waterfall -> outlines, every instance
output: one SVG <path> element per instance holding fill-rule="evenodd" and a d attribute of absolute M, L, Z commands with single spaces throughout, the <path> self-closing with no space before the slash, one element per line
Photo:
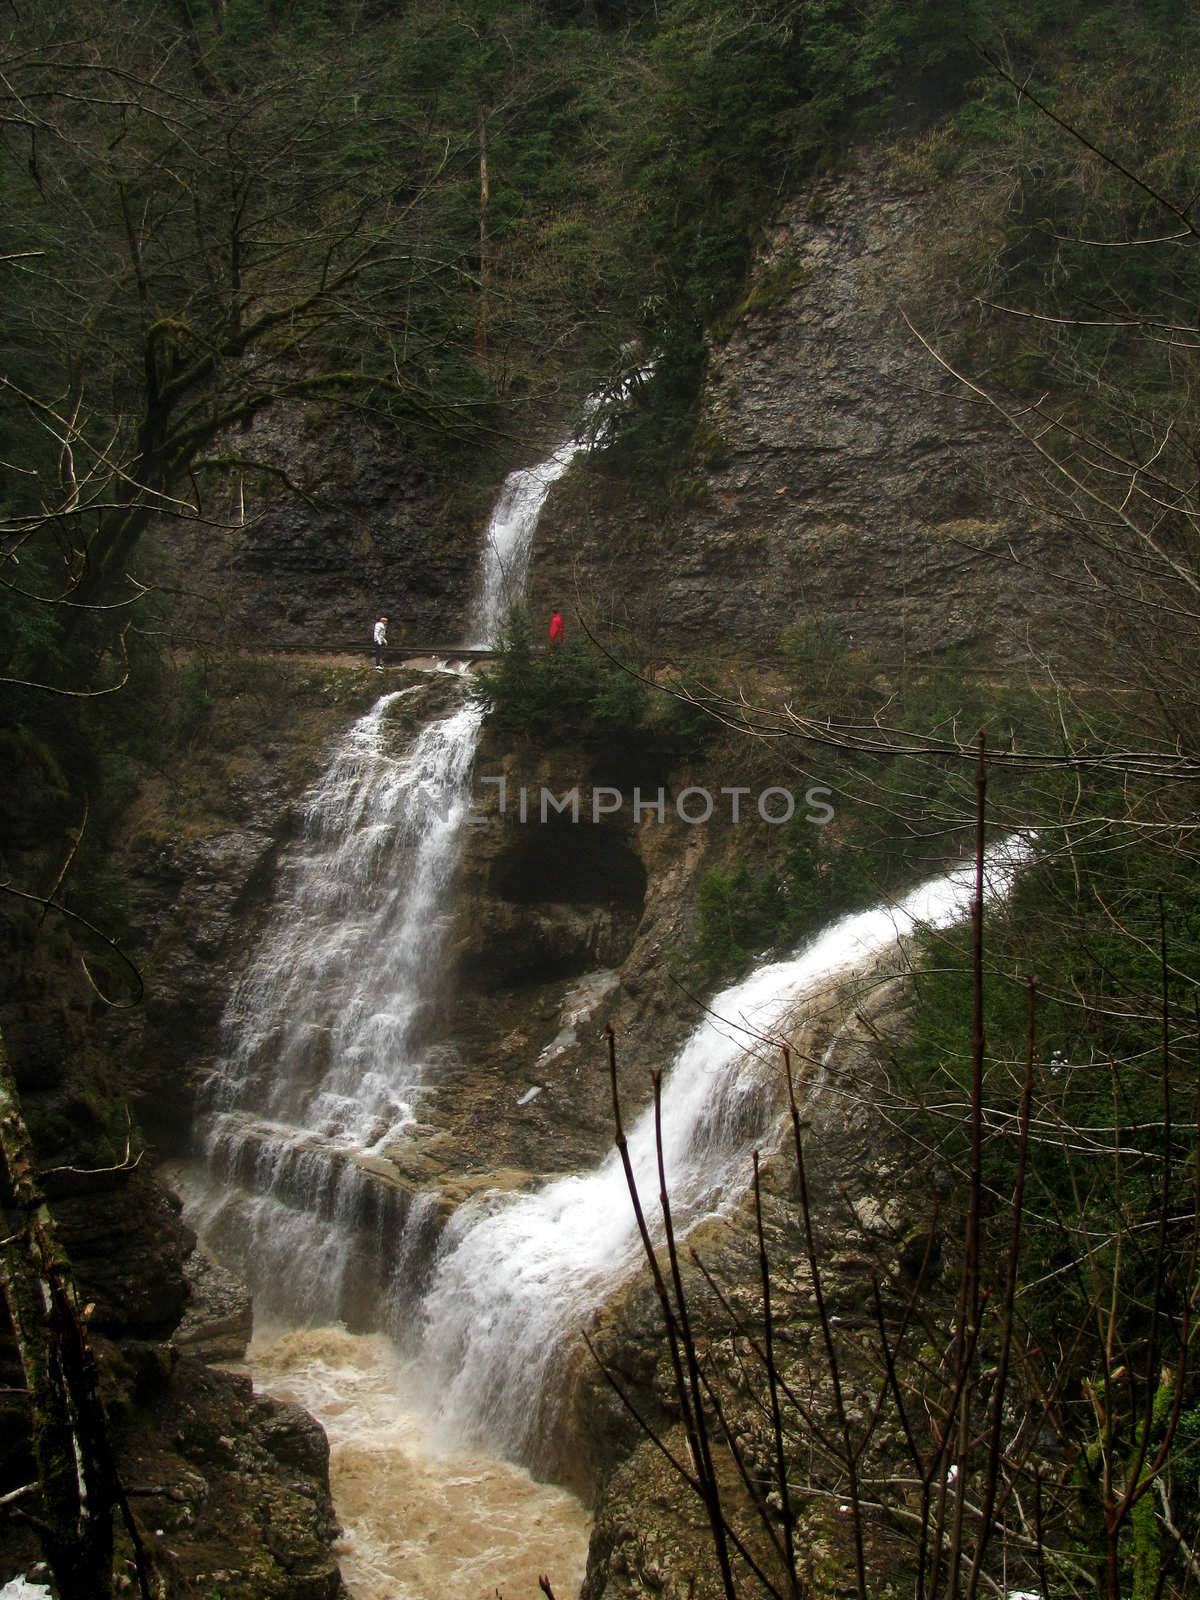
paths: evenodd
<path fill-rule="evenodd" d="M 529 1459 L 552 1430 L 562 1365 L 588 1316 L 641 1261 L 641 1249 L 620 1158 L 615 1150 L 594 1170 L 522 1195 L 485 1195 L 461 1207 L 446 1228 L 424 1306 L 424 1357 L 444 1417 L 460 1430 L 479 1431 L 516 1459 Z M 717 996 L 673 1062 L 661 1090 L 664 1161 L 675 1226 L 679 1233 L 743 1193 L 749 1182 L 751 1148 L 768 1137 L 779 1116 L 778 1050 L 766 1041 L 780 1036 L 803 1003 L 831 982 L 872 960 L 916 928 L 945 928 L 968 912 L 974 889 L 973 863 L 923 883 L 896 904 L 845 916 L 794 956 L 763 967 Z M 641 1114 L 629 1133 L 629 1156 L 649 1216 L 658 1188 L 653 1107 Z M 988 851 L 988 891 L 993 901 L 1004 896 L 1031 847 L 1014 837 Z"/>
<path fill-rule="evenodd" d="M 404 754 L 393 756 L 387 723 L 393 708 L 410 690 L 387 695 L 352 726 L 304 808 L 304 848 L 287 868 L 272 927 L 233 996 L 224 1022 L 229 1048 L 209 1088 L 220 1108 L 259 1103 L 266 1117 L 353 1148 L 373 1147 L 413 1122 L 413 1096 L 422 1079 L 421 1026 L 432 994 L 428 974 L 439 953 L 447 895 L 469 802 L 469 783 L 481 710 L 472 703 L 426 726 Z"/>
<path fill-rule="evenodd" d="M 651 361 L 632 369 L 611 387 L 597 391 L 585 400 L 576 432 L 540 464 L 510 473 L 490 518 L 485 536 L 478 596 L 474 613 L 474 647 L 482 649 L 497 643 L 505 614 L 523 598 L 536 525 L 550 490 L 579 454 L 603 445 L 611 438 L 613 425 L 628 397 L 653 374 L 656 362 Z"/>
<path fill-rule="evenodd" d="M 304 806 L 302 838 L 285 863 L 270 926 L 227 1007 L 222 1026 L 223 1052 L 203 1092 L 199 1131 L 210 1175 L 179 1174 L 194 1225 L 244 1274 L 264 1312 L 306 1322 L 377 1319 L 396 1325 L 418 1240 L 426 1247 L 436 1225 L 430 1205 L 413 1206 L 382 1155 L 416 1123 L 422 1086 L 438 1075 L 428 1039 L 454 878 L 469 814 L 470 782 L 483 710 L 471 701 L 428 724 L 406 747 L 394 724 L 397 705 L 415 689 L 385 695 L 348 730 Z M 522 593 L 536 526 L 551 487 L 577 456 L 604 436 L 600 395 L 587 400 L 582 427 L 541 463 L 509 474 L 490 519 L 482 552 L 476 627 L 482 644 L 495 642 L 506 607 Z"/>
<path fill-rule="evenodd" d="M 476 648 L 485 648 L 498 642 L 499 632 L 506 613 L 522 598 L 538 519 L 552 485 L 562 477 L 576 456 L 588 446 L 585 438 L 579 435 L 560 446 L 548 459 L 530 468 L 518 470 L 509 476 L 491 516 L 485 538 L 479 596 L 475 611 L 474 640 Z"/>
<path fill-rule="evenodd" d="M 470 776 L 482 710 L 471 702 L 428 725 L 397 753 L 393 710 L 412 690 L 385 695 L 350 728 L 305 804 L 302 841 L 285 866 L 271 925 L 228 1005 L 223 1026 L 224 1052 L 206 1087 L 199 1133 L 214 1183 L 181 1178 L 195 1225 L 242 1272 L 266 1311 L 303 1320 L 364 1319 L 378 1303 L 395 1299 L 398 1262 L 392 1241 L 413 1225 L 409 1197 L 377 1153 L 413 1126 L 422 1084 L 430 1073 L 428 1025 L 454 873 L 469 810 Z"/>
<path fill-rule="evenodd" d="M 512 1457 L 529 1461 L 552 1428 L 566 1362 L 588 1317 L 640 1263 L 640 1248 L 620 1163 L 614 1153 L 590 1172 L 548 1183 L 536 1192 L 480 1194 L 460 1206 L 444 1229 L 436 1193 L 415 1199 L 388 1158 L 412 1136 L 424 1094 L 442 1071 L 431 1027 L 454 879 L 469 818 L 470 784 L 482 714 L 472 702 L 439 716 L 412 738 L 399 731 L 406 690 L 384 696 L 347 731 L 305 803 L 302 834 L 285 859 L 272 920 L 226 1011 L 221 1057 L 205 1091 L 201 1132 L 209 1171 L 179 1175 L 191 1221 L 251 1284 L 259 1314 L 308 1325 L 336 1322 L 418 1332 L 417 1385 L 452 1431 L 483 1438 Z M 736 1201 L 748 1183 L 750 1147 L 770 1140 L 779 1112 L 777 1062 L 769 1043 L 823 987 L 877 957 L 919 926 L 945 927 L 970 906 L 974 869 L 960 866 L 920 886 L 896 904 L 845 917 L 789 958 L 763 966 L 716 998 L 670 1067 L 663 1088 L 664 1155 L 679 1232 Z M 507 602 L 521 595 L 536 525 L 551 487 L 605 429 L 594 421 L 538 465 L 509 475 L 487 528 L 473 628 L 479 640 L 494 642 Z M 652 1110 L 631 1127 L 629 1149 L 639 1186 L 648 1199 L 658 1188 Z M 989 893 L 1001 898 L 1030 848 L 1010 840 L 988 852 Z"/>

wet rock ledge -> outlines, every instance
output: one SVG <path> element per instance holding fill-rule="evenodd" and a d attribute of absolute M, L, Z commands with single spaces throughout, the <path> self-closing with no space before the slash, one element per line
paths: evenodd
<path fill-rule="evenodd" d="M 156 1403 L 131 1416 L 120 1457 L 131 1502 L 169 1596 L 221 1596 L 221 1600 L 338 1600 L 345 1592 L 331 1545 L 339 1532 L 329 1492 L 327 1440 L 321 1427 L 300 1408 L 254 1393 L 250 1378 L 212 1369 L 195 1354 L 180 1354 Z"/>

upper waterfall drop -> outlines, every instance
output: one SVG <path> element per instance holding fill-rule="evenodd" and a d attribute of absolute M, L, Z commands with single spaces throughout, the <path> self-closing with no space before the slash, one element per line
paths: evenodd
<path fill-rule="evenodd" d="M 551 488 L 565 474 L 575 459 L 610 440 L 614 419 L 626 399 L 652 375 L 656 363 L 652 360 L 629 371 L 613 385 L 596 391 L 585 400 L 575 432 L 540 463 L 510 473 L 489 519 L 485 535 L 477 600 L 474 607 L 470 647 L 485 649 L 497 645 L 506 613 L 523 599 L 536 528 Z"/>
<path fill-rule="evenodd" d="M 558 1180 L 533 1193 L 483 1196 L 460 1208 L 446 1229 L 437 1268 L 424 1302 L 424 1349 L 445 1420 L 467 1433 L 480 1432 L 506 1452 L 527 1460 L 549 1428 L 556 1401 L 555 1371 L 588 1315 L 642 1259 L 640 1244 L 620 1156 L 614 1150 L 590 1173 Z M 775 1040 L 807 996 L 878 956 L 916 928 L 946 928 L 968 912 L 974 891 L 973 863 L 925 882 L 896 903 L 845 916 L 793 956 L 758 969 L 714 998 L 669 1070 L 662 1091 L 663 1156 L 677 1234 L 743 1193 L 749 1182 L 750 1150 L 768 1137 L 778 1117 Z M 628 1153 L 649 1217 L 659 1187 L 653 1106 L 639 1116 L 628 1135 Z M 1025 839 L 1010 836 L 987 852 L 987 881 L 991 900 L 1003 899 L 1032 850 Z"/>
<path fill-rule="evenodd" d="M 565 474 L 575 457 L 588 447 L 586 440 L 577 436 L 561 445 L 550 457 L 535 466 L 510 473 L 490 518 L 486 532 L 471 644 L 475 649 L 496 646 L 505 615 L 523 596 L 537 523 L 552 486 Z"/>

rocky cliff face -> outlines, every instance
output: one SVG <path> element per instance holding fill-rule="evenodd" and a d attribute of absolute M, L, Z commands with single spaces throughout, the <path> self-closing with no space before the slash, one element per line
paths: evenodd
<path fill-rule="evenodd" d="M 789 204 L 771 229 L 745 300 L 729 333 L 711 339 L 702 405 L 691 453 L 664 500 L 662 483 L 627 478 L 604 459 L 581 460 L 551 500 L 536 547 L 530 586 L 536 611 L 575 600 L 588 618 L 628 626 L 639 640 L 668 651 L 703 646 L 772 649 L 789 626 L 814 622 L 893 661 L 961 645 L 983 656 L 1012 656 L 1024 646 L 1026 621 L 1054 611 L 1019 561 L 1032 555 L 1048 535 L 1043 521 L 1012 494 L 1019 475 L 1012 443 L 994 414 L 948 378 L 927 353 L 904 317 L 936 340 L 948 321 L 947 264 L 933 244 L 954 234 L 953 209 L 969 195 L 906 193 L 877 164 Z"/>
<path fill-rule="evenodd" d="M 371 623 L 381 611 L 389 616 L 391 642 L 455 643 L 462 639 L 474 597 L 482 529 L 495 486 L 519 461 L 506 455 L 457 460 L 425 439 L 383 427 L 361 414 L 334 416 L 282 409 L 263 414 L 231 442 L 231 455 L 275 462 L 287 478 L 245 471 L 208 510 L 217 526 L 177 524 L 157 529 L 142 555 L 149 571 L 183 593 L 171 616 L 177 631 L 263 648 L 360 641 L 368 648 Z"/>
<path fill-rule="evenodd" d="M 1038 586 L 1035 557 L 1050 535 L 1047 519 L 1013 493 L 1026 474 L 1000 420 L 937 366 L 913 329 L 939 343 L 955 322 L 953 263 L 935 241 L 960 238 L 962 212 L 975 213 L 978 196 L 945 184 L 932 195 L 901 184 L 876 157 L 786 206 L 769 231 L 743 304 L 710 342 L 704 391 L 690 453 L 665 469 L 622 471 L 620 452 L 581 458 L 553 494 L 536 543 L 529 590 L 534 612 L 577 604 L 591 619 L 628 626 L 641 641 L 672 651 L 712 644 L 771 650 L 787 627 L 812 621 L 896 661 L 960 646 L 991 657 L 1010 658 L 1024 650 L 1030 626 L 1042 642 L 1056 633 L 1054 597 Z M 206 597 L 192 619 L 205 638 L 224 628 L 241 642 L 290 646 L 366 638 L 371 617 L 386 610 L 395 642 L 450 642 L 463 637 L 474 594 L 481 529 L 496 487 L 517 456 L 448 464 L 424 443 L 354 415 L 339 419 L 282 411 L 263 415 L 235 442 L 239 456 L 275 458 L 291 482 L 247 472 L 214 511 L 231 528 L 161 529 L 149 565 Z"/>

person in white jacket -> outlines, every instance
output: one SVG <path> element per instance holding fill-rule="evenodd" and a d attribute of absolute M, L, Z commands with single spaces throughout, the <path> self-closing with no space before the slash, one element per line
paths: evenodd
<path fill-rule="evenodd" d="M 374 626 L 373 635 L 375 650 L 375 658 L 374 662 L 375 670 L 383 671 L 383 650 L 387 645 L 387 628 L 388 618 L 384 615 L 379 615 Z"/>

